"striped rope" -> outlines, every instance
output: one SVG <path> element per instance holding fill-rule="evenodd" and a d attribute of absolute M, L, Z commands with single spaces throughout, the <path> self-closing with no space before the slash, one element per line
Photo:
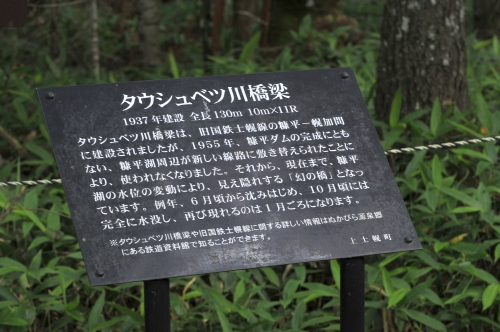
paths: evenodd
<path fill-rule="evenodd" d="M 61 179 L 54 179 L 50 180 L 40 180 L 22 181 L 18 181 L 0 182 L 0 187 L 11 186 L 15 186 L 34 185 L 39 185 L 44 184 L 42 185 L 51 184 L 60 184 L 62 183 Z"/>
<path fill-rule="evenodd" d="M 480 138 L 461 141 L 443 143 L 437 144 L 433 144 L 425 146 L 409 147 L 397 149 L 392 149 L 385 151 L 385 155 L 393 154 L 397 154 L 413 152 L 432 149 L 451 148 L 470 144 L 474 144 L 486 142 L 490 142 L 500 140 L 500 136 L 493 136 L 495 137 Z"/>
<path fill-rule="evenodd" d="M 384 152 L 386 155 L 408 153 L 431 149 L 452 148 L 465 145 L 496 141 L 500 140 L 500 136 L 490 137 L 482 138 L 451 142 L 437 144 L 433 144 L 425 146 L 409 147 L 397 149 L 391 149 Z M 0 182 L 0 187 L 13 186 L 35 185 L 60 184 L 62 183 L 61 179 L 54 179 L 50 180 L 42 180 L 20 181 Z"/>

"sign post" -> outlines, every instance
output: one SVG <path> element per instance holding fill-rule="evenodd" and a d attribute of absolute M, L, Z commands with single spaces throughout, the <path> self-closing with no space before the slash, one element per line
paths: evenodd
<path fill-rule="evenodd" d="M 343 281 L 352 271 L 359 276 L 354 284 L 351 276 L 342 287 L 343 325 L 361 311 L 359 293 L 363 286 L 362 256 L 421 249 L 419 241 L 404 241 L 417 236 L 351 69 L 318 70 L 149 81 L 37 89 L 91 284 L 102 285 L 144 280 L 151 295 L 158 294 L 157 289 L 168 290 L 166 278 L 320 260 L 342 259 Z M 153 296 L 145 301 L 154 313 L 157 309 L 157 298 Z M 357 318 L 351 323 L 358 324 L 362 319 Z"/>
<path fill-rule="evenodd" d="M 348 258 L 340 259 L 340 276 L 341 280 L 340 291 L 340 316 L 341 332 L 364 332 L 364 257 L 354 257 L 352 258 Z"/>
<path fill-rule="evenodd" d="M 145 321 L 146 332 L 170 332 L 170 304 L 169 283 L 169 279 L 161 279 L 157 280 L 144 281 Z"/>

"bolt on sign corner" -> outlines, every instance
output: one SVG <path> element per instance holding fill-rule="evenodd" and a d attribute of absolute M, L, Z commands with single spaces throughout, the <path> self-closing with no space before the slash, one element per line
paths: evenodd
<path fill-rule="evenodd" d="M 92 285 L 101 285 L 338 258 L 421 249 L 417 236 L 381 146 L 353 73 L 350 69 L 326 69 L 319 70 L 147 81 L 37 89 L 87 270 Z"/>

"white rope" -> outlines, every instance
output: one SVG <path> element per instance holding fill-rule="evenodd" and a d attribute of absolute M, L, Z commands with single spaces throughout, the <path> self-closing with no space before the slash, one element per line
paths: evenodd
<path fill-rule="evenodd" d="M 386 155 L 408 153 L 432 149 L 451 148 L 464 145 L 473 144 L 496 141 L 496 140 L 500 140 L 500 136 L 496 136 L 492 137 L 489 137 L 477 139 L 471 139 L 463 141 L 448 142 L 444 143 L 436 144 L 431 144 L 426 146 L 408 147 L 397 149 L 391 149 L 384 152 Z M 46 184 L 60 184 L 62 183 L 61 179 L 53 179 L 51 180 L 36 180 L 20 181 L 0 182 L 0 187 L 13 186 L 35 185 Z"/>
<path fill-rule="evenodd" d="M 475 144 L 479 143 L 497 141 L 495 140 L 500 140 L 500 136 L 495 136 L 493 137 L 489 137 L 477 139 L 472 139 L 464 141 L 449 142 L 437 144 L 433 144 L 425 146 L 409 147 L 397 149 L 392 149 L 385 151 L 385 155 L 394 154 L 398 154 L 406 152 L 413 152 L 432 149 L 449 148 L 471 144 Z"/>

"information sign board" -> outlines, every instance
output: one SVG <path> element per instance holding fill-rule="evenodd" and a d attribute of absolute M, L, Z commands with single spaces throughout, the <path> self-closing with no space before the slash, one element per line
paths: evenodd
<path fill-rule="evenodd" d="M 91 284 L 98 285 L 165 278 L 247 268 L 420 249 L 421 247 L 351 69 L 317 70 L 163 80 L 37 89 Z"/>

